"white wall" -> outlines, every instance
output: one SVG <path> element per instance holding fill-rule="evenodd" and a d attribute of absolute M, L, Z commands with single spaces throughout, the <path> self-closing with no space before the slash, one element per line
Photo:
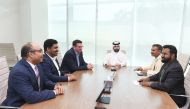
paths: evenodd
<path fill-rule="evenodd" d="M 44 40 L 48 37 L 48 17 L 47 0 L 0 0 L 0 43 L 14 43 L 15 45 L 17 55 L 18 54 L 20 54 L 20 50 L 23 44 L 27 42 L 37 42 L 41 44 L 42 45 Z"/>
<path fill-rule="evenodd" d="M 21 30 L 20 33 L 21 31 L 20 35 L 21 33 L 20 37 L 21 41 L 22 44 L 27 42 L 31 42 L 32 41 L 32 37 L 31 24 L 31 13 L 30 4 L 30 0 L 20 0 L 20 26 Z"/>
<path fill-rule="evenodd" d="M 31 24 L 32 34 L 32 41 L 40 43 L 42 46 L 44 41 L 44 39 L 45 41 L 48 36 L 48 11 L 47 0 L 30 0 L 31 12 L 31 22 L 32 26 Z"/>
<path fill-rule="evenodd" d="M 20 41 L 18 40 L 20 36 L 20 30 L 19 23 L 20 25 L 19 6 L 19 2 L 20 4 L 19 0 L 0 0 L 0 43 L 13 43 L 11 42 L 15 43 L 15 46 L 17 50 L 20 46 L 19 43 Z"/>
<path fill-rule="evenodd" d="M 181 43 L 181 47 L 180 45 L 181 49 L 181 52 L 184 53 L 190 54 L 190 45 L 189 47 L 190 43 L 190 13 L 189 15 L 190 11 L 190 0 L 187 0 L 185 6 L 184 11 L 183 15 L 184 13 L 183 17 L 184 15 L 182 27 L 182 32 L 181 37 L 182 35 Z"/>
<path fill-rule="evenodd" d="M 21 0 L 20 4 L 20 8 L 21 24 L 21 38 L 23 43 L 30 42 L 36 42 L 41 44 L 42 45 L 43 45 L 43 41 L 48 37 L 48 16 L 47 1 L 45 0 Z"/>

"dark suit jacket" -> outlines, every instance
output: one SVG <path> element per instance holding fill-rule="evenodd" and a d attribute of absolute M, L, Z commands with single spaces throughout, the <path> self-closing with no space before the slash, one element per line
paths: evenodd
<path fill-rule="evenodd" d="M 45 53 L 43 56 L 43 62 L 41 64 L 43 68 L 44 72 L 47 76 L 48 78 L 54 82 L 61 82 L 68 81 L 68 76 L 64 76 L 64 74 L 65 73 L 61 72 L 61 76 L 59 76 L 58 71 L 56 67 L 50 57 Z"/>
<path fill-rule="evenodd" d="M 87 63 L 84 61 L 82 51 L 79 56 L 80 66 L 78 66 L 77 62 L 76 55 L 73 48 L 72 48 L 66 52 L 63 59 L 61 66 L 61 70 L 65 71 L 66 72 L 71 72 L 71 73 L 78 70 L 87 70 Z"/>
<path fill-rule="evenodd" d="M 42 69 L 40 65 L 38 65 L 38 69 L 40 77 L 40 90 L 42 91 L 39 91 L 39 88 L 36 75 L 35 75 L 34 71 L 30 65 L 25 59 L 22 59 L 14 66 L 9 75 L 8 84 L 7 96 L 5 100 L 3 101 L 2 105 L 9 106 L 13 106 L 18 107 L 24 104 L 25 103 L 35 103 L 46 100 L 51 99 L 55 97 L 55 93 L 53 91 L 55 84 L 46 78 L 43 73 Z"/>
<path fill-rule="evenodd" d="M 150 77 L 149 76 L 151 82 L 152 81 L 159 81 L 157 82 L 153 82 L 151 85 L 152 88 L 164 91 L 170 94 L 183 95 L 185 95 L 184 80 L 183 70 L 181 66 L 177 60 L 174 60 L 171 64 L 170 62 L 167 66 L 167 63 L 164 64 L 161 69 L 160 72 Z M 180 107 L 184 106 L 186 102 L 186 98 L 184 97 L 174 96 L 170 95 L 171 97 L 179 107 Z M 162 72 L 163 68 L 165 70 L 164 73 Z M 161 82 L 160 80 L 161 74 L 162 76 Z"/>

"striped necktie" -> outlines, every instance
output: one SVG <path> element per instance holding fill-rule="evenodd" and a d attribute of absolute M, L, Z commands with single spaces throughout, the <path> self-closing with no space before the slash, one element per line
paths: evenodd
<path fill-rule="evenodd" d="M 35 72 L 38 84 L 39 90 L 40 92 L 40 77 L 39 73 L 38 68 L 36 65 L 34 69 Z"/>

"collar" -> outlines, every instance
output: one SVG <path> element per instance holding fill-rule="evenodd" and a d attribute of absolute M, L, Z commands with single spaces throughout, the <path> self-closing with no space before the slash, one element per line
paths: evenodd
<path fill-rule="evenodd" d="M 29 65 L 33 68 L 31 69 L 35 69 L 36 65 L 33 64 L 27 60 L 25 61 L 29 63 Z"/>
<path fill-rule="evenodd" d="M 56 55 L 55 57 L 51 57 L 48 53 L 44 53 L 47 54 L 48 57 L 52 60 L 56 60 Z"/>
<path fill-rule="evenodd" d="M 74 50 L 75 54 L 77 55 L 81 54 L 79 53 Z"/>
<path fill-rule="evenodd" d="M 154 59 L 161 59 L 161 53 L 159 56 Z"/>

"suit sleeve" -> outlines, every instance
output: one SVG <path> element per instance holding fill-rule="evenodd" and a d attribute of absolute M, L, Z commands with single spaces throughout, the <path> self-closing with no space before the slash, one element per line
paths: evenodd
<path fill-rule="evenodd" d="M 75 65 L 75 61 L 72 56 L 71 54 L 66 54 L 64 58 L 67 59 L 65 61 L 68 65 L 70 68 L 72 72 L 79 70 L 87 70 L 87 65 L 86 64 L 82 66 L 77 66 Z"/>
<path fill-rule="evenodd" d="M 149 77 L 150 81 L 159 81 L 160 76 L 160 72 L 158 73 L 153 75 Z"/>
<path fill-rule="evenodd" d="M 51 67 L 50 65 L 49 67 L 49 64 L 45 62 L 42 63 L 43 70 L 47 77 L 54 82 L 64 82 L 68 81 L 68 76 L 59 76 L 52 74 L 51 70 L 52 72 Z"/>
<path fill-rule="evenodd" d="M 44 81 L 44 84 L 46 89 L 53 90 L 55 86 L 56 83 L 52 82 L 54 81 L 49 80 L 47 76 L 45 74 L 43 77 Z"/>
<path fill-rule="evenodd" d="M 178 68 L 174 68 L 169 71 L 165 81 L 163 82 L 152 83 L 151 86 L 152 88 L 160 90 L 167 92 L 169 92 L 174 89 L 177 84 L 184 79 L 183 76 L 183 75 L 180 70 L 176 69 Z"/>
<path fill-rule="evenodd" d="M 158 73 L 155 74 L 149 77 L 150 81 L 159 81 L 162 69 L 166 66 L 164 65 L 163 65 Z"/>
<path fill-rule="evenodd" d="M 55 92 L 54 94 L 53 90 L 45 90 L 38 92 L 40 91 L 35 91 L 33 88 L 31 80 L 30 81 L 28 77 L 27 76 L 29 75 L 23 74 L 23 72 L 18 71 L 13 74 L 15 75 L 11 77 L 12 81 L 12 83 L 11 83 L 14 87 L 14 91 L 15 89 L 17 93 L 28 103 L 35 103 L 50 99 L 55 98 Z"/>

